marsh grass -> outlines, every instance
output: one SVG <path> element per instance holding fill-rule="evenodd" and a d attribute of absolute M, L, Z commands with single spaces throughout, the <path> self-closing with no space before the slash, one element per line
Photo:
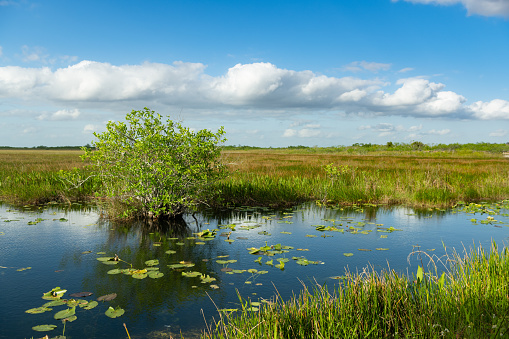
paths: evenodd
<path fill-rule="evenodd" d="M 64 183 L 59 175 L 59 170 L 70 170 L 75 167 L 80 169 L 84 166 L 80 157 L 82 151 L 26 150 L 0 150 L 0 198 L 13 203 L 24 204 L 32 204 L 43 203 L 51 201 L 60 201 L 84 199 L 93 195 L 93 187 L 92 182 L 88 183 L 76 189 L 72 190 Z"/>
<path fill-rule="evenodd" d="M 223 150 L 222 156 L 230 171 L 230 176 L 212 187 L 216 195 L 207 203 L 213 207 L 223 207 L 227 205 L 261 205 L 279 207 L 315 200 L 325 203 L 351 204 L 356 203 L 401 204 L 412 206 L 449 207 L 458 202 L 498 201 L 509 197 L 509 160 L 500 154 L 474 151 L 436 152 L 410 151 L 375 151 L 364 154 L 342 151 L 333 152 L 328 149 L 270 149 L 239 151 Z M 94 196 L 98 182 L 90 180 L 80 187 L 71 189 L 57 173 L 61 170 L 78 169 L 84 178 L 87 174 L 80 156 L 83 151 L 47 150 L 0 150 L 0 199 L 15 203 L 41 203 L 54 200 L 62 201 L 88 199 Z M 332 183 L 323 168 L 329 164 L 336 166 L 347 166 L 349 170 Z"/>
<path fill-rule="evenodd" d="M 231 171 L 230 177 L 217 185 L 215 189 L 218 194 L 215 202 L 246 205 L 265 205 L 282 206 L 303 201 L 318 200 L 326 202 L 350 204 L 355 203 L 399 204 L 418 206 L 450 207 L 459 201 L 469 202 L 502 200 L 509 196 L 509 161 L 500 155 L 478 154 L 470 151 L 469 156 L 438 153 L 413 152 L 408 155 L 387 154 L 387 152 L 380 152 L 368 155 L 350 155 L 343 153 L 311 153 L 301 150 L 284 151 L 278 150 L 258 150 L 256 151 L 224 151 L 223 155 Z M 347 166 L 349 170 L 332 183 L 326 174 L 324 167 L 329 164 L 340 166 Z"/>
<path fill-rule="evenodd" d="M 269 302 L 261 304 L 259 312 L 249 311 L 250 301 L 241 299 L 242 309 L 236 313 L 219 312 L 219 319 L 209 327 L 203 338 L 428 338 L 496 338 L 509 337 L 509 250 L 504 247 L 500 252 L 494 242 L 487 253 L 482 247 L 473 248 L 461 255 L 456 250 L 442 258 L 430 257 L 432 264 L 422 275 L 401 275 L 390 269 L 377 273 L 371 268 L 355 274 L 347 271 L 332 292 L 326 287 L 317 285 L 312 292 L 304 285 L 300 294 L 284 302 L 278 294 Z M 444 278 L 435 265 L 442 265 Z"/>

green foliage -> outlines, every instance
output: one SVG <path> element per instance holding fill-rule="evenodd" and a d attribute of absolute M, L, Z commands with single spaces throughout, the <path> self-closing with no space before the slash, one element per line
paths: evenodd
<path fill-rule="evenodd" d="M 96 150 L 83 149 L 85 153 L 83 159 L 89 162 L 93 175 L 99 177 L 103 185 L 98 193 L 109 198 L 110 217 L 158 216 L 178 216 L 205 200 L 211 184 L 225 176 L 226 172 L 219 160 L 220 152 L 218 144 L 225 141 L 223 127 L 214 133 L 208 130 L 193 131 L 169 119 L 163 121 L 160 115 L 146 108 L 139 111 L 134 110 L 126 116 L 126 122 L 108 122 L 105 133 L 93 133 L 98 140 L 92 143 Z"/>

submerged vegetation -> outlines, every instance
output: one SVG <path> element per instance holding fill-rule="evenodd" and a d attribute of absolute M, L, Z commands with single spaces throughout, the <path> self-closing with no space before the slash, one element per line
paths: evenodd
<path fill-rule="evenodd" d="M 456 251 L 442 258 L 429 257 L 433 265 L 426 272 L 420 265 L 415 276 L 401 276 L 391 269 L 378 273 L 373 269 L 366 269 L 358 275 L 347 271 L 344 276 L 337 277 L 339 284 L 332 293 L 326 286 L 317 286 L 311 293 L 306 286 L 300 294 L 285 302 L 280 296 L 260 302 L 240 299 L 242 310 L 219 310 L 219 320 L 208 328 L 203 338 L 360 338 L 364 337 L 377 338 L 397 337 L 406 338 L 472 338 L 505 337 L 509 335 L 509 250 L 505 247 L 499 250 L 494 242 L 489 252 L 481 247 L 471 249 L 462 256 Z"/>
<path fill-rule="evenodd" d="M 223 147 L 221 156 L 229 171 L 229 176 L 211 186 L 213 195 L 204 202 L 214 207 L 221 207 L 229 205 L 243 205 L 286 206 L 306 201 L 318 200 L 325 203 L 329 202 L 346 204 L 359 203 L 396 204 L 443 207 L 451 206 L 458 202 L 496 201 L 509 197 L 509 159 L 503 157 L 502 152 L 509 148 L 506 144 L 482 144 L 459 145 L 425 146 L 421 149 L 412 149 L 412 144 L 398 144 L 391 146 L 352 146 L 341 148 L 317 148 L 293 147 L 282 149 L 261 149 L 241 150 L 245 147 Z M 90 175 L 80 158 L 83 151 L 41 150 L 0 150 L 0 199 L 19 204 L 62 201 L 91 200 L 103 184 L 96 176 L 80 186 L 72 186 L 59 174 L 60 170 L 71 170 L 75 167 L 80 179 Z"/>

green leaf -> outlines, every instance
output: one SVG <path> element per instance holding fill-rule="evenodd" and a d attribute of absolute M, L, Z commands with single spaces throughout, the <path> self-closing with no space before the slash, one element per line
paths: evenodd
<path fill-rule="evenodd" d="M 118 307 L 114 309 L 111 305 L 105 313 L 105 315 L 111 318 L 116 318 L 121 316 L 124 314 L 125 310 L 119 307 Z"/>
<path fill-rule="evenodd" d="M 25 313 L 34 314 L 38 314 L 43 313 L 49 311 L 53 310 L 52 309 L 47 307 L 42 306 L 42 307 L 33 308 L 25 311 Z"/>
<path fill-rule="evenodd" d="M 50 331 L 56 328 L 58 326 L 54 325 L 50 325 L 46 324 L 44 325 L 40 325 L 32 327 L 33 330 L 42 332 L 49 331 Z"/>
<path fill-rule="evenodd" d="M 416 275 L 418 283 L 419 281 L 420 283 L 423 279 L 423 270 L 421 266 L 418 266 L 417 275 Z"/>
<path fill-rule="evenodd" d="M 343 253 L 344 256 L 349 257 L 353 256 L 353 253 Z"/>
<path fill-rule="evenodd" d="M 159 260 L 158 259 L 155 259 L 151 260 L 145 261 L 145 265 L 150 266 L 155 266 L 159 264 Z"/>
<path fill-rule="evenodd" d="M 75 315 L 75 308 L 76 308 L 75 306 L 58 312 L 54 315 L 54 318 L 58 320 L 61 319 L 67 318 L 71 316 Z"/>
<path fill-rule="evenodd" d="M 85 309 L 88 310 L 95 308 L 98 304 L 98 302 L 96 301 L 91 301 L 85 304 L 81 304 L 79 305 L 80 307 Z"/>

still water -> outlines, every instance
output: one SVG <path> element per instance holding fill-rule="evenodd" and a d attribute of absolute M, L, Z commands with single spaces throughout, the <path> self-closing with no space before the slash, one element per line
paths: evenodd
<path fill-rule="evenodd" d="M 330 278 L 345 274 L 345 268 L 354 273 L 368 267 L 378 271 L 389 267 L 401 273 L 415 273 L 418 265 L 429 262 L 427 254 L 436 260 L 454 249 L 460 252 L 475 245 L 489 248 L 492 241 L 504 246 L 509 240 L 509 210 L 492 207 L 484 213 L 468 213 L 458 210 L 414 210 L 402 207 L 380 207 L 370 206 L 330 209 L 308 204 L 291 209 L 279 211 L 243 208 L 216 213 L 208 212 L 186 217 L 184 222 L 170 225 L 125 224 L 109 222 L 101 218 L 96 210 L 78 205 L 17 209 L 4 204 L 0 208 L 0 338 L 28 338 L 55 337 L 63 334 L 64 325 L 53 316 L 65 306 L 59 306 L 40 314 L 27 314 L 26 310 L 42 306 L 47 301 L 40 297 L 57 286 L 67 290 L 64 298 L 73 293 L 90 292 L 94 294 L 83 299 L 90 301 L 107 294 L 116 293 L 117 297 L 90 310 L 76 308 L 76 320 L 65 324 L 65 338 L 127 338 L 125 324 L 132 338 L 171 338 L 183 333 L 186 338 L 199 337 L 199 333 L 217 316 L 217 308 L 239 308 L 238 295 L 256 301 L 271 298 L 276 292 L 286 299 L 301 291 L 303 283 L 311 287 L 315 284 L 332 286 L 338 281 Z M 147 260 L 159 260 L 155 265 L 164 276 L 157 278 L 136 279 L 126 274 L 108 274 L 113 269 L 145 269 Z M 275 245 L 273 256 L 251 254 L 253 248 Z M 123 316 L 112 319 L 103 314 L 110 306 L 125 309 Z M 122 259 L 115 265 L 106 265 L 96 258 L 116 256 Z M 32 327 L 46 324 L 58 325 L 51 332 L 35 332 Z M 208 229 L 217 231 L 215 237 L 198 239 L 195 234 Z M 197 272 L 216 279 L 205 283 L 199 276 L 186 277 L 182 273 Z M 182 262 L 194 266 L 175 269 L 167 266 Z M 297 257 L 306 257 L 308 265 L 297 264 Z M 288 247 L 282 254 L 277 244 Z M 275 267 L 284 258 L 284 267 Z"/>

